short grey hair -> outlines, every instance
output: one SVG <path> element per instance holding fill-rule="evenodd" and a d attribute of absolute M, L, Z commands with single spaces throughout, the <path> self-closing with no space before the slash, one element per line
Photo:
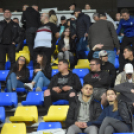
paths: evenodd
<path fill-rule="evenodd" d="M 97 17 L 100 18 L 100 14 L 98 13 L 94 13 L 93 16 L 93 18 Z"/>

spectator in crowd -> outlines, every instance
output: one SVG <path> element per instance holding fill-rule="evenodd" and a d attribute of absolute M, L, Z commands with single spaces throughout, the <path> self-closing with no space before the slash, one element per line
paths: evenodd
<path fill-rule="evenodd" d="M 134 74 L 133 65 L 129 63 L 127 63 L 124 68 L 124 71 L 118 74 L 115 81 L 115 85 L 116 85 L 127 82 L 132 83 L 134 83 Z"/>
<path fill-rule="evenodd" d="M 55 47 L 56 41 L 59 36 L 58 30 L 57 26 L 53 23 L 49 22 L 49 15 L 45 13 L 44 12 L 41 16 L 41 21 L 43 25 L 40 27 L 39 28 L 37 31 L 34 43 L 34 64 L 36 64 L 35 58 L 36 59 L 38 53 L 43 52 L 45 53 L 47 59 L 47 63 L 45 64 L 50 65 L 51 61 L 51 56 L 55 49 Z"/>
<path fill-rule="evenodd" d="M 75 52 L 75 40 L 73 40 L 70 36 L 70 28 L 65 28 L 65 29 L 61 38 L 58 43 L 58 49 L 59 51 L 58 55 L 58 59 L 65 59 L 69 61 L 69 57 L 73 57 L 73 52 Z"/>
<path fill-rule="evenodd" d="M 123 101 L 129 103 L 127 104 L 131 104 L 134 103 L 134 84 L 132 83 L 126 82 L 124 83 L 120 83 L 122 84 L 115 85 L 114 90 L 120 93 L 118 97 L 119 99 Z"/>
<path fill-rule="evenodd" d="M 46 67 L 46 55 L 45 57 L 44 53 L 39 53 L 37 56 L 37 65 L 34 70 L 34 75 L 33 79 L 31 83 L 25 83 L 25 88 L 31 91 L 32 91 L 34 86 L 36 89 L 36 91 L 42 91 L 43 87 L 48 86 L 50 82 L 51 81 L 47 78 L 52 76 L 50 76 L 51 74 L 51 69 L 49 72 L 49 67 Z"/>
<path fill-rule="evenodd" d="M 93 19 L 95 20 L 96 23 L 99 19 L 100 21 L 100 14 L 98 13 L 94 13 L 93 15 Z"/>
<path fill-rule="evenodd" d="M 79 8 L 75 9 L 74 14 L 77 19 L 76 22 L 76 35 L 75 33 L 72 37 L 74 40 L 76 36 L 77 37 L 76 50 L 77 58 L 79 59 L 83 58 L 81 59 L 85 59 L 86 57 L 85 52 L 83 52 L 87 50 L 88 41 L 87 40 L 88 36 L 88 32 L 90 25 L 91 21 L 90 23 L 90 18 L 89 16 L 84 14 L 85 13 L 82 13 L 81 9 L 77 9 Z"/>
<path fill-rule="evenodd" d="M 88 4 L 85 5 L 85 10 L 90 10 L 91 8 L 92 7 Z"/>
<path fill-rule="evenodd" d="M 14 66 L 10 71 L 7 77 L 7 91 L 9 92 L 16 91 L 16 88 L 24 88 L 24 83 L 27 82 L 28 82 L 29 78 L 29 71 L 26 66 L 26 61 L 25 57 L 21 56 L 20 56 L 17 61 L 16 65 L 14 65 Z"/>
<path fill-rule="evenodd" d="M 30 6 L 26 4 L 24 6 L 23 4 L 22 10 L 23 12 L 27 10 L 26 9 Z"/>
<path fill-rule="evenodd" d="M 56 25 L 57 25 L 58 19 L 56 15 L 56 12 L 54 10 L 50 10 L 49 13 L 49 17 L 50 17 L 49 21 L 55 24 Z"/>
<path fill-rule="evenodd" d="M 99 133 L 100 134 L 112 134 L 116 132 L 116 133 L 125 132 L 129 132 L 131 131 L 130 127 L 132 123 L 131 118 L 131 113 L 129 111 L 127 106 L 125 102 L 119 101 L 117 100 L 117 96 L 115 91 L 112 89 L 108 89 L 106 95 L 107 93 L 107 100 L 109 104 L 109 106 L 108 106 L 104 109 L 99 117 L 96 121 L 91 122 L 91 121 L 87 123 L 87 126 L 95 125 L 100 126 Z"/>
<path fill-rule="evenodd" d="M 118 48 L 117 49 L 117 54 L 119 54 L 120 50 L 119 42 L 117 36 L 114 26 L 112 23 L 106 20 L 106 14 L 101 14 L 100 16 L 100 20 L 99 20 L 94 24 L 90 27 L 88 37 L 88 43 L 90 47 L 91 50 L 96 44 L 101 44 L 103 45 L 102 49 L 101 49 L 97 49 L 94 53 L 93 57 L 96 58 L 100 57 L 98 56 L 100 55 L 98 55 L 101 50 L 106 50 L 108 54 L 108 61 L 114 65 L 115 61 L 115 56 L 114 47 Z"/>
<path fill-rule="evenodd" d="M 19 24 L 19 19 L 17 18 L 13 18 L 13 20 L 15 23 Z"/>
<path fill-rule="evenodd" d="M 124 69 L 125 64 L 130 63 L 134 66 L 134 54 L 133 50 L 131 46 L 126 46 L 124 49 L 123 58 L 120 58 L 119 61 L 120 66 L 119 67 L 119 72 L 122 72 Z"/>
<path fill-rule="evenodd" d="M 59 31 L 60 37 L 65 29 L 65 27 L 67 27 L 66 21 L 66 17 L 65 16 L 61 16 L 61 23 L 58 28 L 59 30 Z"/>
<path fill-rule="evenodd" d="M 13 67 L 13 65 L 15 62 L 15 46 L 17 42 L 17 39 L 19 35 L 19 26 L 18 24 L 13 22 L 11 18 L 12 15 L 10 10 L 8 9 L 7 8 L 4 12 L 4 20 L 0 21 L 0 32 L 1 30 L 0 35 L 0 58 L 1 56 L 0 61 L 0 70 L 4 70 L 5 68 L 6 57 L 6 53 L 8 53 L 9 58 L 11 62 L 11 67 Z"/>
<path fill-rule="evenodd" d="M 44 91 L 44 103 L 47 110 L 48 110 L 48 109 L 52 103 L 53 102 L 58 100 L 61 99 L 69 100 L 69 104 L 71 104 L 71 102 L 75 101 L 75 99 L 76 93 L 80 91 L 81 87 L 81 83 L 78 76 L 75 74 L 74 74 L 70 71 L 68 71 L 68 68 L 69 64 L 67 60 L 63 59 L 64 60 L 59 60 L 58 65 L 58 69 L 59 73 L 58 73 L 54 76 L 52 78 L 49 86 L 47 90 Z"/>
<path fill-rule="evenodd" d="M 114 65 L 112 63 L 108 62 L 108 55 L 107 51 L 103 50 L 102 49 L 99 53 L 99 57 L 101 61 L 101 70 L 103 70 L 109 73 L 110 79 L 110 87 L 114 87 L 114 84 L 116 75 L 116 71 Z M 100 44 L 97 45 L 96 44 L 90 52 L 89 51 L 88 57 L 89 63 L 90 61 L 91 59 L 92 61 L 93 55 L 96 49 L 100 49 L 104 46 Z"/>
<path fill-rule="evenodd" d="M 97 119 L 101 113 L 102 109 L 101 108 L 101 104 L 95 101 L 93 95 L 93 86 L 89 84 L 84 84 L 82 90 L 81 88 L 81 93 L 76 101 L 72 103 L 69 109 L 66 121 L 67 126 L 69 127 L 67 131 L 67 134 L 72 134 L 81 133 L 83 132 L 89 134 L 98 134 L 98 127 L 94 126 L 87 126 L 87 122 L 92 121 Z"/>
<path fill-rule="evenodd" d="M 131 45 L 132 45 L 133 49 L 134 52 L 134 18 L 131 17 L 129 13 L 128 9 L 122 9 L 121 12 L 122 20 L 121 18 L 117 31 L 116 29 L 117 33 L 118 34 L 119 34 L 121 29 L 123 28 L 124 30 L 124 36 L 121 46 L 120 51 L 121 49 L 120 59 L 122 59 L 123 55 L 123 51 L 126 46 Z"/>
<path fill-rule="evenodd" d="M 76 7 L 76 5 L 77 4 L 73 3 L 69 6 L 69 10 L 72 11 L 74 11 Z"/>
<path fill-rule="evenodd" d="M 84 83 L 89 83 L 93 85 L 94 89 L 94 96 L 96 100 L 101 101 L 102 104 L 105 104 L 106 102 L 105 93 L 106 91 L 109 87 L 110 82 L 109 81 L 109 76 L 108 72 L 104 71 L 101 70 L 101 60 L 96 58 L 94 60 L 93 58 L 90 62 L 90 70 L 91 70 L 84 78 Z"/>
<path fill-rule="evenodd" d="M 4 12 L 3 8 L 0 8 L 0 13 L 4 13 Z"/>
<path fill-rule="evenodd" d="M 115 18 L 117 22 L 118 20 L 118 23 L 121 19 L 122 18 L 120 13 L 116 13 Z"/>
<path fill-rule="evenodd" d="M 31 6 L 33 7 L 29 7 L 26 9 L 27 10 L 23 12 L 22 16 L 22 20 L 21 20 L 23 24 L 26 24 L 26 38 L 27 42 L 30 52 L 30 57 L 32 61 L 33 59 L 33 49 L 35 34 L 37 30 L 40 25 L 40 15 L 38 11 L 37 10 L 37 6 L 35 5 Z"/>

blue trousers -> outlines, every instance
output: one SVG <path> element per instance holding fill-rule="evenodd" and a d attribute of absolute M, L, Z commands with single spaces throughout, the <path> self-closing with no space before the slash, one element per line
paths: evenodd
<path fill-rule="evenodd" d="M 115 63 L 115 52 L 114 51 L 110 51 L 106 50 L 108 54 L 108 61 L 114 65 Z M 95 58 L 99 58 L 99 52 L 101 51 L 96 51 L 95 53 L 94 51 L 93 57 Z"/>
<path fill-rule="evenodd" d="M 16 79 L 16 77 L 17 77 L 15 73 L 12 72 L 8 78 L 7 80 L 7 84 L 6 87 L 7 85 L 7 90 L 8 92 L 12 92 L 12 89 L 20 88 L 24 88 L 24 83 Z"/>
<path fill-rule="evenodd" d="M 38 71 L 40 72 L 37 72 L 36 76 L 34 77 L 33 82 L 35 82 L 36 83 L 34 87 L 36 88 L 39 87 L 41 89 L 44 87 L 49 85 L 50 84 L 50 80 L 46 77 L 45 76 L 43 72 L 42 71 Z"/>

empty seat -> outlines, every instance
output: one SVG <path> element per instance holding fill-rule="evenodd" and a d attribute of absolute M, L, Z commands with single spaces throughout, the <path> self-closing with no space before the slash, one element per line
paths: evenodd
<path fill-rule="evenodd" d="M 1 133 L 2 134 L 26 134 L 26 125 L 23 123 L 5 123 L 2 128 Z"/>
<path fill-rule="evenodd" d="M 53 105 L 68 105 L 69 103 L 69 101 L 65 100 L 59 100 L 55 102 L 53 102 Z"/>
<path fill-rule="evenodd" d="M 39 125 L 37 131 L 48 129 L 55 129 L 62 128 L 62 126 L 60 122 L 43 122 L 39 123 Z"/>
<path fill-rule="evenodd" d="M 44 93 L 42 92 L 30 92 L 27 94 L 26 101 L 22 101 L 22 105 L 35 105 L 39 106 L 44 104 Z M 33 100 L 33 98 L 34 98 L 34 99 Z"/>
<path fill-rule="evenodd" d="M 27 123 L 28 122 L 32 122 L 33 123 L 38 122 L 38 111 L 36 106 L 21 106 L 17 107 L 17 108 L 15 112 L 14 116 L 12 116 L 8 119 L 12 122 L 17 122 L 15 121 L 19 122 L 23 122 Z"/>
<path fill-rule="evenodd" d="M 51 74 L 52 77 L 59 72 L 58 69 L 53 69 L 52 72 L 52 76 Z"/>
<path fill-rule="evenodd" d="M 5 117 L 6 119 L 5 112 L 5 108 L 4 107 L 0 107 L 0 122 L 3 123 L 5 122 Z"/>
<path fill-rule="evenodd" d="M 12 93 L 0 93 L 0 106 L 12 106 L 17 107 L 18 103 L 18 98 L 16 93 L 14 92 Z"/>
<path fill-rule="evenodd" d="M 68 105 L 64 106 L 55 106 L 54 105 L 50 106 L 50 107 L 47 115 L 43 117 L 43 120 L 46 121 L 65 121 L 66 119 L 69 107 Z"/>
<path fill-rule="evenodd" d="M 79 59 L 76 66 L 74 67 L 77 69 L 84 69 L 85 68 L 90 69 L 89 63 L 90 64 L 88 60 L 89 59 Z"/>
<path fill-rule="evenodd" d="M 79 78 L 83 78 L 89 73 L 89 69 L 73 69 L 73 71 L 72 72 L 78 75 Z"/>
<path fill-rule="evenodd" d="M 9 70 L 0 70 L 0 81 L 6 81 L 6 78 L 9 72 Z"/>

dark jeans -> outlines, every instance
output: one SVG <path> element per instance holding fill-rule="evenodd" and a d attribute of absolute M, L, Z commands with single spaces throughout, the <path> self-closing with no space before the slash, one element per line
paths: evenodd
<path fill-rule="evenodd" d="M 45 54 L 47 61 L 47 63 L 45 64 L 50 65 L 51 61 L 51 57 L 52 49 L 50 48 L 40 47 L 35 49 L 34 50 L 34 58 L 33 62 L 34 60 L 34 65 L 36 65 L 37 61 L 36 62 L 37 56 L 40 52 L 43 52 Z"/>
<path fill-rule="evenodd" d="M 15 45 L 11 45 L 13 44 L 9 45 L 0 45 L 0 70 L 5 70 L 6 54 L 7 52 L 9 59 L 11 62 L 11 68 L 15 62 Z"/>
<path fill-rule="evenodd" d="M 33 59 L 33 52 L 34 40 L 37 29 L 38 28 L 32 27 L 31 27 L 27 29 L 26 32 L 26 38 L 27 44 L 29 48 L 30 52 L 30 57 L 32 61 Z"/>
<path fill-rule="evenodd" d="M 118 133 L 125 132 L 123 133 L 127 132 L 130 132 L 130 128 L 123 122 L 119 120 L 109 117 L 106 117 L 103 121 L 100 128 L 99 133 L 100 134 L 113 134 L 115 132 L 120 132 Z"/>

